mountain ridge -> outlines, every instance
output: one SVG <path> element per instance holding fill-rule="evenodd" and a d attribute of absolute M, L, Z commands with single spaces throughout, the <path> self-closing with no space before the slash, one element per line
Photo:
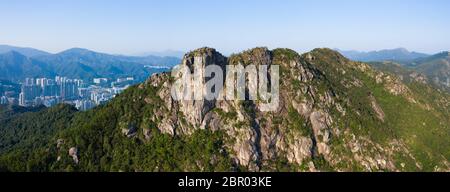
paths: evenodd
<path fill-rule="evenodd" d="M 163 68 L 149 68 L 146 66 L 153 66 L 170 68 L 179 63 L 180 59 L 172 57 L 159 57 L 155 56 L 137 57 L 113 55 L 97 52 L 82 48 L 72 48 L 55 54 L 46 54 L 36 55 L 29 57 L 17 51 L 3 53 L 0 62 L 0 71 L 6 72 L 0 74 L 0 78 L 9 80 L 20 81 L 28 77 L 53 77 L 57 75 L 88 80 L 98 77 L 115 78 L 129 75 L 133 76 L 137 79 L 146 79 L 151 73 L 167 70 Z M 25 60 L 26 56 L 26 66 L 36 72 L 33 73 L 26 72 L 28 69 L 22 67 Z M 11 63 L 11 61 L 23 62 L 21 63 Z"/>
<path fill-rule="evenodd" d="M 370 62 L 371 65 L 378 69 L 381 69 L 388 72 L 391 72 L 407 79 L 412 78 L 429 84 L 441 90 L 446 91 L 450 93 L 450 54 L 448 51 L 442 52 L 428 57 L 420 58 L 410 61 L 404 62 L 394 61 Z"/>
<path fill-rule="evenodd" d="M 53 136 L 45 147 L 40 147 L 28 152 L 0 154 L 0 168 L 8 170 L 26 170 L 31 168 L 47 171 L 384 171 L 450 171 L 448 143 L 450 95 L 436 92 L 425 84 L 404 84 L 395 76 L 374 69 L 365 63 L 355 62 L 330 49 L 315 49 L 309 53 L 300 54 L 289 49 L 269 49 L 263 47 L 248 50 L 226 57 L 211 48 L 203 48 L 187 53 L 180 65 L 205 67 L 212 64 L 235 64 L 276 65 L 280 66 L 280 104 L 276 111 L 263 112 L 258 104 L 262 100 L 228 101 L 219 100 L 207 101 L 174 100 L 170 95 L 171 86 L 178 79 L 167 73 L 154 74 L 145 82 L 131 87 L 105 105 L 86 112 L 77 112 L 68 127 Z M 25 159 L 31 157 L 27 166 L 7 164 L 17 158 Z M 39 156 L 44 150 L 49 152 Z"/>
<path fill-rule="evenodd" d="M 40 50 L 33 48 L 23 47 L 19 47 L 7 45 L 0 45 L 0 54 L 7 53 L 5 52 L 15 51 L 20 53 L 28 57 L 32 57 L 42 55 L 49 55 L 50 53 Z"/>
<path fill-rule="evenodd" d="M 336 50 L 352 60 L 367 62 L 380 61 L 398 61 L 405 62 L 409 61 L 430 56 L 431 55 L 427 54 L 411 51 L 413 52 L 411 52 L 404 48 L 398 48 L 394 49 L 385 49 L 377 51 L 371 51 L 367 52 L 359 51 L 347 51 L 336 49 Z"/>
<path fill-rule="evenodd" d="M 37 60 L 32 58 L 27 57 L 18 52 L 14 51 L 10 51 L 2 54 L 0 54 L 0 71 L 3 71 L 0 74 L 0 78 L 8 80 L 18 81 L 22 80 L 26 77 L 34 77 L 38 76 L 47 77 L 54 76 L 55 74 L 46 63 Z"/>

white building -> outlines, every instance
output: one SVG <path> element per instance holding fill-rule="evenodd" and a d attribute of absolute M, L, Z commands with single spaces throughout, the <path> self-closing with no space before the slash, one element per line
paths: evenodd
<path fill-rule="evenodd" d="M 83 111 L 84 111 L 94 108 L 96 105 L 93 101 L 89 100 L 78 100 L 75 102 L 75 106 L 78 110 Z"/>
<path fill-rule="evenodd" d="M 94 78 L 93 81 L 95 84 L 101 84 L 109 82 L 108 81 L 108 79 L 106 78 Z"/>
<path fill-rule="evenodd" d="M 7 97 L 6 96 L 2 96 L 1 98 L 0 96 L 0 104 L 4 105 L 9 104 L 9 101 Z"/>

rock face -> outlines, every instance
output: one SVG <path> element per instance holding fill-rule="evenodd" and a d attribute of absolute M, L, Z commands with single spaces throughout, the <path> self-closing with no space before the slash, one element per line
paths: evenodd
<path fill-rule="evenodd" d="M 75 164 L 78 164 L 79 160 L 78 159 L 78 149 L 76 147 L 72 147 L 70 148 L 68 153 L 70 157 L 72 157 Z"/>
<path fill-rule="evenodd" d="M 330 124 L 329 120 L 330 118 L 328 114 L 320 111 L 316 111 L 312 113 L 311 112 L 310 119 L 311 125 L 314 135 L 314 140 L 316 141 L 317 149 L 318 153 L 324 155 L 328 155 L 330 152 L 329 146 L 327 145 L 330 140 L 331 134 L 331 133 L 328 128 L 329 124 Z"/>
<path fill-rule="evenodd" d="M 372 95 L 370 95 L 369 98 L 371 102 L 371 105 L 376 114 L 377 118 L 381 120 L 382 121 L 384 121 L 385 115 L 382 109 L 377 102 L 375 97 Z"/>
<path fill-rule="evenodd" d="M 226 133 L 226 146 L 235 163 L 246 168 L 251 171 L 258 171 L 268 166 L 273 159 L 286 159 L 289 163 L 306 166 L 306 171 L 317 170 L 316 160 L 322 158 L 331 166 L 336 166 L 342 161 L 352 159 L 364 169 L 371 170 L 375 167 L 392 170 L 398 169 L 394 164 L 389 149 L 378 146 L 381 150 L 377 155 L 368 154 L 342 155 L 350 153 L 358 153 L 363 147 L 357 144 L 363 142 L 356 137 L 351 140 L 345 140 L 353 136 L 345 125 L 336 123 L 337 119 L 345 118 L 349 112 L 352 104 L 350 98 L 341 98 L 335 89 L 335 82 L 331 82 L 326 75 L 327 71 L 321 68 L 331 63 L 335 66 L 338 76 L 346 76 L 339 82 L 341 86 L 349 89 L 360 88 L 364 85 L 361 79 L 345 74 L 349 71 L 356 70 L 373 76 L 375 82 L 386 84 L 385 89 L 395 95 L 404 95 L 408 97 L 408 89 L 392 77 L 373 71 L 367 64 L 352 62 L 335 52 L 327 49 L 318 49 L 304 55 L 299 55 L 292 50 L 284 49 L 279 49 L 271 51 L 266 48 L 257 48 L 233 55 L 227 58 L 211 48 L 201 48 L 185 55 L 180 67 L 187 67 L 192 75 L 196 66 L 202 69 L 210 65 L 218 65 L 222 70 L 227 65 L 277 65 L 281 67 L 283 81 L 280 82 L 280 104 L 275 111 L 263 112 L 258 108 L 258 101 L 210 100 L 175 100 L 171 98 L 171 84 L 168 84 L 169 74 L 156 75 L 149 79 L 146 83 L 158 88 L 158 95 L 165 104 L 165 110 L 156 111 L 154 119 L 159 121 L 157 128 L 160 132 L 172 135 L 190 135 L 198 129 L 209 129 L 215 131 L 222 131 Z M 369 95 L 367 108 L 372 111 L 380 121 L 384 121 L 385 114 L 373 95 Z M 332 140 L 344 140 L 344 149 L 336 150 L 332 144 Z M 207 82 L 207 78 L 200 76 L 200 82 L 194 82 L 192 89 L 201 90 L 201 83 Z M 248 89 L 256 89 L 257 85 L 249 81 Z M 176 81 L 181 76 L 176 76 L 171 82 Z M 359 111 L 354 111 L 354 115 L 361 115 Z M 370 145 L 377 146 L 369 140 Z M 222 92 L 228 91 L 226 86 Z M 148 138 L 149 132 L 145 132 Z M 343 166 L 342 170 L 348 169 Z"/>
<path fill-rule="evenodd" d="M 121 129 L 122 134 L 123 134 L 129 138 L 133 137 L 137 134 L 137 130 L 136 126 L 135 126 L 132 124 L 127 124 L 129 125 L 125 126 L 122 128 Z"/>
<path fill-rule="evenodd" d="M 185 66 L 189 68 L 194 76 L 192 91 L 197 92 L 202 89 L 203 84 L 207 82 L 210 79 L 204 76 L 205 72 L 205 68 L 211 65 L 219 66 L 224 72 L 227 59 L 222 55 L 214 49 L 208 48 L 203 48 L 185 55 L 181 66 Z M 188 121 L 192 123 L 192 125 L 199 127 L 203 125 L 205 120 L 205 115 L 212 110 L 215 106 L 216 100 L 205 100 L 207 99 L 198 100 L 194 98 L 189 100 L 182 100 L 180 103 L 180 108 L 183 113 Z M 198 69 L 202 70 L 197 74 L 200 75 L 196 77 L 194 73 L 194 69 Z M 200 80 L 195 80 L 197 77 Z"/>

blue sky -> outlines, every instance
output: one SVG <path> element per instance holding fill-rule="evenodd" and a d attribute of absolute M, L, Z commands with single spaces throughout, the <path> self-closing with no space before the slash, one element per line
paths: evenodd
<path fill-rule="evenodd" d="M 126 54 L 137 54 L 150 51 L 177 50 L 186 51 L 205 46 L 213 47 L 226 54 L 258 46 L 266 46 L 270 48 L 285 47 L 303 52 L 318 47 L 338 48 L 348 50 L 375 50 L 389 48 L 404 47 L 411 50 L 432 53 L 450 49 L 450 1 L 444 0 L 377 0 L 370 1 L 358 0 L 237 0 L 112 0 L 0 0 L 0 44 L 32 47 L 52 52 L 57 52 L 73 47 L 81 47 L 109 53 Z"/>

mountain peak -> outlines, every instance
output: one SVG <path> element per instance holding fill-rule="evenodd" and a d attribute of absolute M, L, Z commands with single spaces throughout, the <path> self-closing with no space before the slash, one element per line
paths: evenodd
<path fill-rule="evenodd" d="M 314 49 L 310 52 L 314 52 L 324 54 L 336 54 L 341 55 L 338 51 L 328 48 L 316 48 Z"/>
<path fill-rule="evenodd" d="M 186 53 L 184 57 L 195 56 L 205 55 L 205 54 L 207 55 L 220 54 L 216 49 L 208 47 L 201 47 L 203 48 L 199 48 L 189 52 L 187 54 Z"/>
<path fill-rule="evenodd" d="M 396 48 L 391 50 L 401 52 L 405 53 L 409 53 L 410 51 L 405 48 Z M 389 51 L 388 49 L 387 51 Z"/>
<path fill-rule="evenodd" d="M 332 59 L 338 61 L 344 61 L 346 62 L 350 60 L 347 58 L 339 52 L 335 50 L 328 48 L 317 48 L 303 55 L 311 55 L 315 58 L 320 58 L 328 60 Z"/>
<path fill-rule="evenodd" d="M 75 53 L 80 54 L 91 53 L 95 52 L 84 48 L 73 47 L 75 48 L 71 48 L 61 52 L 59 54 Z"/>
<path fill-rule="evenodd" d="M 196 65 L 206 66 L 212 64 L 223 66 L 226 62 L 227 58 L 213 48 L 207 47 L 201 47 L 203 48 L 196 49 L 185 54 L 185 55 L 182 62 L 184 65 L 188 66 L 192 69 L 193 66 Z M 202 59 L 197 59 L 200 58 Z"/>
<path fill-rule="evenodd" d="M 377 51 L 362 52 L 356 51 L 347 51 L 337 50 L 341 53 L 347 57 L 353 60 L 361 61 L 365 62 L 382 61 L 390 60 L 399 61 L 410 61 L 421 58 L 428 57 L 429 55 L 422 53 L 416 52 L 412 52 L 408 50 L 405 48 L 397 48 L 393 49 L 385 49 Z"/>

